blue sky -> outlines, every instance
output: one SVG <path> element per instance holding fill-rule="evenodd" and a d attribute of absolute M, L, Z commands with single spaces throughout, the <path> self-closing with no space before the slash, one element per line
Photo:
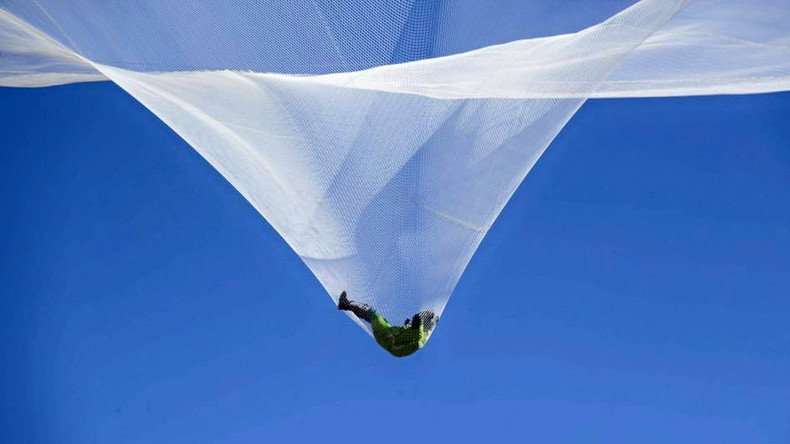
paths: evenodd
<path fill-rule="evenodd" d="M 0 219 L 2 382 L 0 442 L 123 443 L 265 442 L 354 440 L 471 439 L 566 443 L 667 442 L 776 443 L 790 440 L 790 127 L 790 95 L 589 101 L 562 132 L 509 203 L 470 264 L 427 348 L 409 359 L 392 359 L 337 310 L 304 265 L 258 214 L 206 162 L 142 106 L 109 82 L 29 90 L 0 88 L 0 203 L 4 217 Z"/>

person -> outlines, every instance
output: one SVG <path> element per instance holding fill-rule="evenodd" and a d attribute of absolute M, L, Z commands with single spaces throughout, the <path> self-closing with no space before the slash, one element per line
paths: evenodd
<path fill-rule="evenodd" d="M 380 346 L 396 357 L 404 357 L 412 354 L 423 347 L 429 338 L 438 320 L 436 316 L 432 311 L 426 310 L 421 311 L 405 321 L 404 326 L 393 326 L 378 312 L 366 304 L 349 300 L 345 291 L 339 297 L 338 310 L 349 311 L 359 318 L 371 324 L 374 337 Z"/>

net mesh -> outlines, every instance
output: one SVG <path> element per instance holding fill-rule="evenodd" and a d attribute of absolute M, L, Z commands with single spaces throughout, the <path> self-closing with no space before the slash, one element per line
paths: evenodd
<path fill-rule="evenodd" d="M 284 238 L 335 300 L 344 289 L 352 299 L 370 304 L 395 323 L 427 308 L 440 315 L 465 267 L 506 202 L 559 131 L 587 98 L 771 92 L 790 89 L 790 0 L 643 0 L 638 2 L 536 1 L 525 7 L 521 1 L 427 0 L 374 1 L 312 0 L 237 2 L 180 1 L 123 3 L 10 0 L 0 5 L 0 86 L 42 86 L 80 81 L 111 80 L 139 100 L 194 148 L 231 183 Z"/>

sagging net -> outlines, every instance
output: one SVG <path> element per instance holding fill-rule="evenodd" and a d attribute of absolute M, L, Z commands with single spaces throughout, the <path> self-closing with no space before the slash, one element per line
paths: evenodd
<path fill-rule="evenodd" d="M 410 0 L 281 0 L 217 2 L 203 0 L 115 2 L 37 0 L 0 1 L 0 85 L 28 87 L 87 81 L 112 80 L 153 112 L 214 166 L 266 219 L 302 259 L 336 302 L 341 290 L 397 322 L 425 309 L 440 314 L 475 250 L 514 191 L 563 126 L 587 98 L 774 92 L 790 89 L 790 0 L 650 0 L 634 1 Z"/>

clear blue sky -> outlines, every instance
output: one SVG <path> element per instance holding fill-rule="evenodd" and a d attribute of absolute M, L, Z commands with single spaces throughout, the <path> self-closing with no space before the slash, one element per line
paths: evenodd
<path fill-rule="evenodd" d="M 790 94 L 731 97 L 592 101 L 565 128 L 513 198 L 474 257 L 428 347 L 411 358 L 396 360 L 381 350 L 361 330 L 339 314 L 305 266 L 268 225 L 208 164 L 147 110 L 109 82 L 30 90 L 0 88 L 0 196 L 1 294 L 0 442 L 132 443 L 397 441 L 444 442 L 448 439 L 540 443 L 790 443 Z"/>

